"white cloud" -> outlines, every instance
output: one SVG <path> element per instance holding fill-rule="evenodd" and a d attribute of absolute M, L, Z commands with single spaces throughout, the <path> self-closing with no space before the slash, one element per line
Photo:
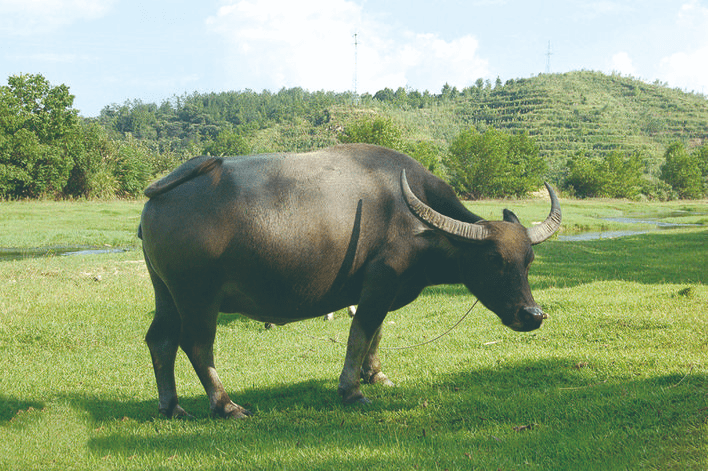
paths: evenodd
<path fill-rule="evenodd" d="M 688 52 L 678 52 L 661 60 L 661 67 L 663 78 L 669 85 L 685 89 L 689 91 L 694 91 L 702 93 L 706 93 L 705 86 L 708 82 L 708 45 Z"/>
<path fill-rule="evenodd" d="M 706 93 L 705 86 L 708 82 L 708 8 L 702 6 L 701 1 L 693 0 L 682 6 L 677 16 L 676 25 L 686 39 L 683 44 L 687 47 L 683 50 L 677 51 L 661 59 L 660 64 L 660 72 L 663 78 L 670 86 L 682 88 L 691 91 Z"/>
<path fill-rule="evenodd" d="M 412 60 L 402 61 L 400 65 L 393 63 L 406 72 L 407 84 L 417 89 L 428 89 L 435 92 L 439 91 L 445 83 L 461 88 L 473 84 L 476 79 L 482 77 L 487 77 L 489 73 L 487 61 L 478 57 L 478 41 L 473 37 L 469 35 L 450 41 L 446 41 L 433 34 L 415 34 L 405 43 L 404 47 L 416 52 L 410 56 Z M 395 57 L 399 55 L 394 51 Z"/>
<path fill-rule="evenodd" d="M 209 27 L 220 34 L 232 47 L 228 61 L 233 81 L 230 85 L 239 88 L 259 87 L 273 89 L 298 86 L 312 90 L 352 90 L 354 83 L 354 33 L 358 37 L 356 77 L 359 91 L 373 93 L 382 88 L 408 86 L 422 90 L 438 91 L 446 82 L 459 87 L 472 84 L 476 79 L 488 75 L 487 61 L 478 57 L 478 42 L 471 35 L 447 41 L 434 34 L 422 34 L 398 29 L 369 17 L 360 4 L 347 0 L 312 0 L 296 2 L 289 0 L 240 0 L 221 7 L 218 12 L 207 20 Z"/>
<path fill-rule="evenodd" d="M 105 15 L 117 0 L 0 0 L 0 31 L 14 35 L 31 35 L 51 32 L 59 27 L 67 25 L 79 20 L 87 20 L 99 18 Z"/>
<path fill-rule="evenodd" d="M 357 19 L 360 15 L 360 10 L 354 3 L 338 0 L 313 0 L 306 2 L 299 2 L 275 0 L 244 0 L 220 8 L 217 15 L 208 19 L 207 24 L 224 37 L 231 47 L 231 56 L 227 58 L 235 81 L 239 82 L 246 77 L 258 78 L 253 82 L 268 88 L 276 88 L 304 85 L 313 89 L 329 88 L 332 83 L 351 85 L 353 78 L 353 36 Z"/>
<path fill-rule="evenodd" d="M 611 69 L 624 75 L 634 75 L 636 71 L 631 58 L 628 53 L 624 52 L 618 52 L 612 56 L 611 64 Z"/>

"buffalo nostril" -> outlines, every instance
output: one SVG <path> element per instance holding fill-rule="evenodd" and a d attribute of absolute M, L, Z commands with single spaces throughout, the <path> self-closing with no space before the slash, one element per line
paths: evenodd
<path fill-rule="evenodd" d="M 526 317 L 538 322 L 548 318 L 548 315 L 542 311 L 539 307 L 528 307 L 523 309 L 523 310 L 526 315 Z"/>

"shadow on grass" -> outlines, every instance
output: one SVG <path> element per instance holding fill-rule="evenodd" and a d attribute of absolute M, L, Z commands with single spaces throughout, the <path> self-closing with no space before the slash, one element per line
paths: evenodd
<path fill-rule="evenodd" d="M 44 403 L 40 401 L 28 399 L 24 399 L 9 397 L 0 394 L 0 425 L 12 420 L 16 416 L 24 411 L 32 410 L 33 409 L 38 410 L 44 408 Z"/>
<path fill-rule="evenodd" d="M 706 401 L 708 378 L 705 374 L 669 375 L 637 380 L 605 380 L 590 367 L 579 369 L 575 358 L 536 361 L 524 361 L 483 369 L 457 372 L 394 388 L 364 386 L 364 392 L 375 402 L 366 406 L 342 406 L 336 393 L 336 381 L 307 381 L 244 391 L 231 397 L 255 412 L 254 417 L 237 422 L 208 419 L 206 395 L 181 398 L 181 403 L 197 420 L 182 422 L 157 418 L 156 401 L 107 401 L 99 396 L 76 395 L 64 398 L 75 407 L 87 411 L 98 426 L 107 425 L 110 433 L 89 438 L 89 449 L 99 456 L 162 455 L 163 459 L 178 455 L 218 457 L 225 452 L 234 465 L 246 462 L 252 468 L 301 466 L 306 454 L 313 469 L 334 469 L 342 456 L 347 456 L 349 468 L 373 465 L 382 470 L 419 465 L 424 468 L 439 462 L 446 467 L 454 467 L 458 460 L 475 459 L 476 467 L 504 462 L 515 468 L 526 461 L 577 469 L 604 469 L 621 455 L 623 468 L 662 467 L 676 459 L 683 463 L 700 463 L 705 445 Z M 122 424 L 126 419 L 153 425 L 136 433 L 136 427 Z M 249 453 L 278 449 L 277 457 L 259 456 L 255 458 Z M 31 403 L 9 398 L 10 402 L 22 408 Z M 371 456 L 359 456 L 357 452 L 370 446 Z M 342 453 L 332 458 L 332 448 Z M 641 443 L 640 447 L 625 446 L 629 443 Z"/>

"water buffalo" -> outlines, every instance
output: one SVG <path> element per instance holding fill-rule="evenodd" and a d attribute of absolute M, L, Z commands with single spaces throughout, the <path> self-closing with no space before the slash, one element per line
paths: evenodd
<path fill-rule="evenodd" d="M 558 199 L 548 184 L 552 210 L 544 223 L 525 229 L 513 213 L 505 209 L 502 221 L 487 221 L 467 210 L 450 187 L 407 155 L 379 147 L 355 143 L 304 154 L 278 154 L 233 158 L 197 157 L 144 190 L 149 199 L 144 206 L 139 231 L 156 299 L 155 317 L 146 335 L 158 387 L 160 412 L 170 418 L 187 414 L 178 403 L 173 366 L 179 346 L 186 353 L 207 393 L 213 416 L 238 418 L 251 413 L 230 400 L 215 370 L 213 351 L 218 312 L 239 313 L 258 321 L 280 324 L 316 317 L 355 304 L 359 307 L 352 321 L 338 392 L 346 403 L 368 402 L 360 389 L 360 382 L 393 385 L 382 371 L 378 353 L 382 323 L 387 313 L 411 303 L 427 285 L 462 283 L 507 326 L 520 332 L 539 328 L 546 316 L 532 296 L 527 277 L 534 254 L 531 246 L 549 238 L 560 227 L 561 213 Z"/>

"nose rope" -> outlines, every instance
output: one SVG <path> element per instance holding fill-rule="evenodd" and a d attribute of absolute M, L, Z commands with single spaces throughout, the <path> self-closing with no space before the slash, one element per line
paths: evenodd
<path fill-rule="evenodd" d="M 417 344 L 407 346 L 395 347 L 380 347 L 381 350 L 401 350 L 410 349 L 422 346 L 436 341 L 448 334 L 454 329 L 468 316 L 479 301 L 478 298 L 460 320 L 446 331 L 431 339 Z"/>
<path fill-rule="evenodd" d="M 480 301 L 477 299 L 464 315 L 452 326 L 444 332 L 429 340 L 415 344 L 406 346 L 394 347 L 379 347 L 380 350 L 391 350 L 389 351 L 411 349 L 435 342 L 444 336 L 448 334 L 466 319 L 466 318 L 477 304 Z M 343 342 L 331 337 L 326 338 L 313 336 L 303 332 L 293 326 L 286 326 L 297 333 L 305 337 L 315 340 L 328 341 L 337 344 L 346 345 L 346 342 Z"/>

